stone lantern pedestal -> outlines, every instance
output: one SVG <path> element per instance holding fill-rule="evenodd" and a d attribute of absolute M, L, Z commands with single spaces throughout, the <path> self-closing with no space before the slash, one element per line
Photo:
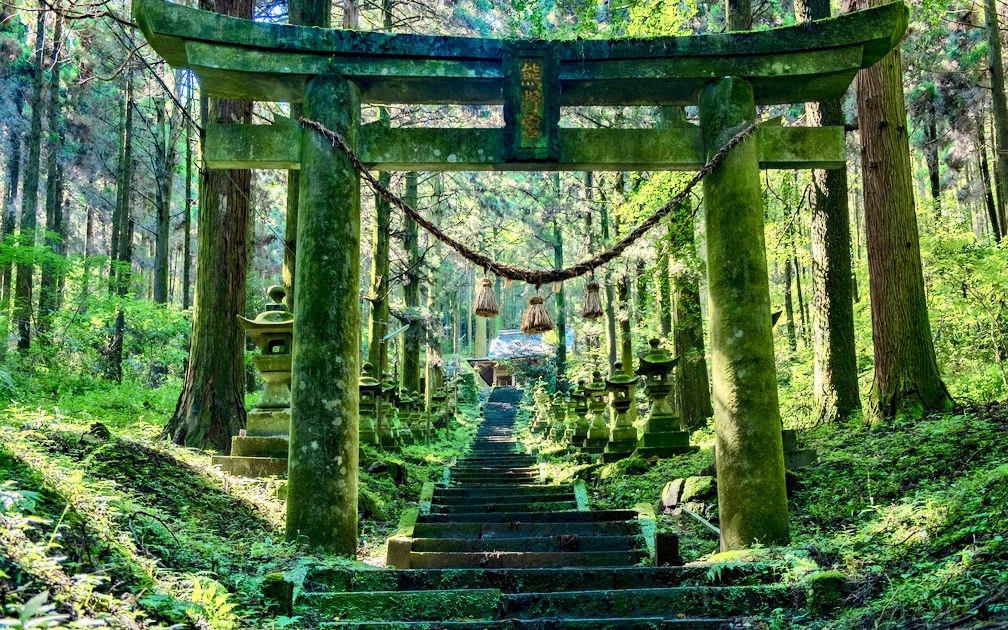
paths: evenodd
<path fill-rule="evenodd" d="M 399 422 L 397 433 L 397 439 L 401 447 L 414 444 L 416 437 L 412 428 L 416 420 L 414 412 L 414 400 L 410 393 L 404 390 L 400 390 L 398 402 L 399 412 L 398 416 Z"/>
<path fill-rule="evenodd" d="M 562 391 L 558 391 L 553 394 L 549 404 L 547 418 L 550 431 L 555 427 L 559 427 L 563 429 L 566 417 L 567 403 L 566 397 Z M 547 432 L 545 429 L 543 432 Z"/>
<path fill-rule="evenodd" d="M 565 422 L 566 426 L 562 439 L 571 450 L 579 449 L 587 436 L 589 425 L 589 421 L 587 417 L 588 409 L 588 401 L 585 389 L 586 382 L 582 379 L 578 381 L 578 387 L 571 395 L 571 402 Z"/>
<path fill-rule="evenodd" d="M 594 371 L 593 380 L 585 386 L 588 408 L 587 417 L 588 430 L 582 447 L 586 452 L 594 454 L 602 453 L 609 441 L 609 428 L 607 420 L 606 385 L 599 371 Z"/>
<path fill-rule="evenodd" d="M 377 430 L 376 419 L 379 413 L 378 405 L 381 395 L 382 383 L 372 375 L 372 364 L 366 362 L 362 367 L 362 372 L 359 382 L 359 442 L 362 446 L 366 444 L 374 446 L 380 446 L 380 440 Z"/>
<path fill-rule="evenodd" d="M 637 372 L 646 378 L 646 392 L 651 404 L 649 415 L 636 448 L 636 453 L 642 457 L 667 457 L 694 450 L 689 443 L 689 433 L 679 429 L 679 419 L 671 408 L 667 399 L 673 387 L 672 372 L 678 361 L 661 348 L 657 339 L 651 339 L 649 343 L 651 347 L 649 353 L 642 358 Z"/>
<path fill-rule="evenodd" d="M 248 477 L 286 476 L 291 416 L 290 404 L 291 358 L 293 316 L 282 303 L 286 293 L 282 286 L 271 286 L 267 292 L 273 302 L 253 320 L 239 316 L 239 322 L 259 350 L 252 360 L 264 382 L 264 388 L 257 405 L 247 413 L 246 429 L 232 438 L 230 456 L 212 456 L 212 464 L 234 475 Z"/>
<path fill-rule="evenodd" d="M 398 410 L 396 406 L 398 395 L 398 388 L 392 380 L 390 374 L 386 373 L 383 379 L 380 411 L 377 423 L 377 429 L 382 449 L 395 451 L 399 449 L 397 425 L 398 421 Z"/>
<path fill-rule="evenodd" d="M 613 366 L 612 375 L 606 381 L 607 389 L 612 395 L 612 403 L 614 412 L 608 442 L 602 454 L 602 463 L 610 463 L 630 456 L 635 449 L 638 437 L 637 432 L 630 417 L 629 411 L 634 402 L 632 397 L 633 391 L 633 386 L 639 379 L 624 372 L 622 362 L 616 362 Z"/>

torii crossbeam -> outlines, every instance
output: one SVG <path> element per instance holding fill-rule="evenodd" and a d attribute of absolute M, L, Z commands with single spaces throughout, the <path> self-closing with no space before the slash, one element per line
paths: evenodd
<path fill-rule="evenodd" d="M 150 45 L 173 66 L 189 68 L 197 75 L 203 94 L 222 98 L 303 103 L 304 115 L 341 134 L 366 165 L 377 170 L 696 170 L 756 114 L 756 105 L 819 101 L 841 97 L 858 71 L 875 63 L 897 46 L 907 26 L 908 9 L 901 1 L 813 23 L 756 32 L 665 38 L 547 42 L 389 34 L 258 23 L 214 14 L 158 0 L 133 0 L 134 16 Z M 204 153 L 207 168 L 300 168 L 287 526 L 289 535 L 350 556 L 355 552 L 357 527 L 359 295 L 359 177 L 344 154 L 316 134 L 280 118 L 272 125 L 207 125 Z M 709 307 L 722 547 L 727 549 L 788 540 L 787 511 L 759 172 L 760 168 L 843 168 L 846 161 L 843 129 L 764 125 L 704 181 Z M 503 104 L 505 126 L 491 129 L 396 128 L 360 123 L 360 104 Z M 561 106 L 699 105 L 700 124 L 658 129 L 592 129 L 559 127 Z"/>

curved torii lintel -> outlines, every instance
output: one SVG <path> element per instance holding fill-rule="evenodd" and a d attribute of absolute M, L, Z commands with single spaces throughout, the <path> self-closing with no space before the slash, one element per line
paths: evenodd
<path fill-rule="evenodd" d="M 721 76 L 737 76 L 752 84 L 757 105 L 823 100 L 841 96 L 858 70 L 873 64 L 898 44 L 907 27 L 908 7 L 900 1 L 815 22 L 763 31 L 638 39 L 556 41 L 506 40 L 367 32 L 260 23 L 211 13 L 161 0 L 133 0 L 133 13 L 147 40 L 172 66 L 190 68 L 198 75 L 203 91 L 212 96 L 263 101 L 301 101 L 307 78 L 328 73 L 341 75 L 359 84 L 363 103 L 443 103 L 498 104 L 504 102 L 506 56 L 515 48 L 539 50 L 557 61 L 560 105 L 695 105 L 700 87 Z"/>

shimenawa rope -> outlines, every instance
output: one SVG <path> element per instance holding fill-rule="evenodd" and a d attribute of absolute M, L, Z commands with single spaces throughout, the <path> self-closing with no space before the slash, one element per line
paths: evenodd
<path fill-rule="evenodd" d="M 302 117 L 298 120 L 303 126 L 314 130 L 344 153 L 361 176 L 380 197 L 397 208 L 438 239 L 454 249 L 457 253 L 477 266 L 504 278 L 521 281 L 539 287 L 546 284 L 568 280 L 586 274 L 616 258 L 680 204 L 698 183 L 720 165 L 731 151 L 749 137 L 757 127 L 757 121 L 751 121 L 724 144 L 668 203 L 656 211 L 623 238 L 601 253 L 562 269 L 540 270 L 527 269 L 496 261 L 466 246 L 447 234 L 380 183 L 362 162 L 340 134 L 328 128 L 318 121 Z"/>

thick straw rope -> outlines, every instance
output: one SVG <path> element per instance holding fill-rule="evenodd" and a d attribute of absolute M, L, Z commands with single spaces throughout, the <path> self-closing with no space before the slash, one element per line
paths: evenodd
<path fill-rule="evenodd" d="M 304 126 L 313 130 L 331 142 L 333 146 L 340 149 L 376 194 L 408 216 L 439 240 L 446 244 L 475 265 L 504 278 L 521 281 L 537 287 L 578 277 L 590 272 L 616 258 L 680 204 L 700 181 L 720 165 L 731 151 L 749 137 L 757 127 L 757 121 L 750 122 L 722 146 L 672 199 L 619 241 L 603 252 L 563 269 L 541 270 L 526 269 L 496 261 L 468 247 L 445 233 L 379 182 L 352 150 L 341 135 L 317 121 L 302 117 L 298 120 Z"/>

